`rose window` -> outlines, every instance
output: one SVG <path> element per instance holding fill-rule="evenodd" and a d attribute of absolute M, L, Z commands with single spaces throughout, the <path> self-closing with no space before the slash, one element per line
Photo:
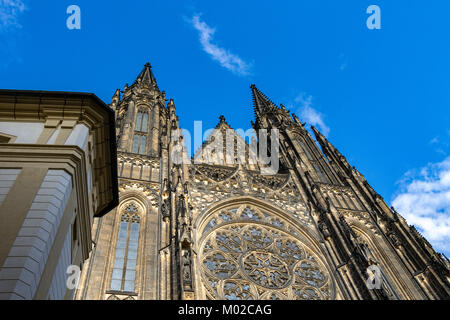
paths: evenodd
<path fill-rule="evenodd" d="M 280 288 L 284 287 L 289 283 L 290 277 L 288 266 L 275 254 L 259 251 L 252 251 L 244 257 L 242 262 L 244 269 L 244 273 L 255 282 L 266 288 Z"/>
<path fill-rule="evenodd" d="M 268 299 L 331 299 L 330 280 L 329 273 L 318 258 L 298 237 L 298 233 L 293 234 L 291 223 L 255 208 L 244 205 L 242 207 L 223 210 L 215 215 L 211 216 L 206 226 L 201 243 L 200 257 L 202 274 L 202 280 L 205 290 L 207 299 L 255 300 Z"/>

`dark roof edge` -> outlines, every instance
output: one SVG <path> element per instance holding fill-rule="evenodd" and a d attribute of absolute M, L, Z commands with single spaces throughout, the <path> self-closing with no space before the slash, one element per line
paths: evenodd
<path fill-rule="evenodd" d="M 6 95 L 27 96 L 44 95 L 52 97 L 56 97 L 60 98 L 69 97 L 79 98 L 85 96 L 89 97 L 96 101 L 100 105 L 108 109 L 110 109 L 106 103 L 93 93 L 87 92 L 82 92 L 60 91 L 56 91 L 34 90 L 26 90 L 4 89 L 0 89 L 0 95 Z"/>
<path fill-rule="evenodd" d="M 108 110 L 109 121 L 108 125 L 109 127 L 109 131 L 110 141 L 109 141 L 111 157 L 112 161 L 110 162 L 111 174 L 112 189 L 113 197 L 111 201 L 101 211 L 94 215 L 96 217 L 101 217 L 112 210 L 118 206 L 119 202 L 118 179 L 117 154 L 116 136 L 115 119 L 115 115 L 114 111 L 105 105 Z M 95 97 L 101 101 L 96 95 L 92 95 Z"/>

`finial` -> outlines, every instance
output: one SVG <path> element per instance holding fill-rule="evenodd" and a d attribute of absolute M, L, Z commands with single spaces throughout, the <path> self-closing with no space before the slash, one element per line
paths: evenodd
<path fill-rule="evenodd" d="M 219 118 L 221 123 L 224 123 L 226 120 L 224 115 L 221 115 Z"/>
<path fill-rule="evenodd" d="M 150 63 L 148 61 L 145 65 L 145 67 L 152 68 Z"/>

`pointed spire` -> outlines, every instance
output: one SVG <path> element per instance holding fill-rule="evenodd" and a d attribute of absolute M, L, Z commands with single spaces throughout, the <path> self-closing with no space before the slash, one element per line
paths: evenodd
<path fill-rule="evenodd" d="M 120 100 L 120 89 L 116 89 L 116 90 L 113 96 L 113 100 L 115 99 Z"/>
<path fill-rule="evenodd" d="M 318 129 L 313 126 L 310 127 L 313 131 L 317 141 L 318 141 L 322 149 L 323 153 L 327 156 L 329 160 L 334 160 L 341 165 L 341 167 L 346 169 L 348 171 L 343 171 L 346 172 L 353 171 L 351 170 L 355 168 L 353 167 L 349 164 L 345 157 L 340 153 L 338 149 L 334 147 L 334 145 L 330 143 L 326 137 L 318 131 Z"/>
<path fill-rule="evenodd" d="M 322 148 L 326 148 L 338 155 L 339 157 L 342 156 L 338 149 L 334 147 L 334 145 L 328 141 L 328 140 L 318 129 L 311 125 L 311 129 L 312 129 L 316 138 L 316 139 L 322 147 Z"/>
<path fill-rule="evenodd" d="M 171 98 L 167 104 L 167 109 L 169 113 L 169 117 L 172 118 L 172 117 L 176 117 L 176 107 L 173 99 Z"/>
<path fill-rule="evenodd" d="M 316 137 L 317 141 L 321 142 L 325 142 L 328 143 L 327 139 L 319 132 L 317 128 L 316 128 L 312 125 L 311 124 L 311 129 L 312 129 Z"/>
<path fill-rule="evenodd" d="M 331 151 L 336 152 L 340 155 L 339 151 L 332 145 L 322 133 L 318 131 L 318 129 L 311 125 L 311 128 L 316 138 L 316 139 L 319 143 L 324 151 L 329 149 Z"/>
<path fill-rule="evenodd" d="M 151 65 L 147 62 L 144 66 L 143 70 L 141 72 L 138 76 L 135 82 L 136 83 L 138 83 L 149 86 L 149 87 L 153 85 L 157 86 L 156 80 L 153 74 Z"/>
<path fill-rule="evenodd" d="M 253 83 L 250 88 L 251 88 L 253 97 L 254 105 L 255 112 L 257 116 L 259 116 L 269 111 L 271 111 L 277 107 L 269 98 L 260 91 L 257 88 Z"/>
<path fill-rule="evenodd" d="M 120 89 L 117 89 L 114 94 L 112 98 L 112 103 L 111 101 L 110 107 L 114 110 L 115 110 L 117 106 L 120 101 L 121 97 L 120 96 Z"/>

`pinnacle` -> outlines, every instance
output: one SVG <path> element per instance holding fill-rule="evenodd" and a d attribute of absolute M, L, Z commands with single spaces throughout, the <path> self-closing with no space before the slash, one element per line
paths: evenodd
<path fill-rule="evenodd" d="M 136 80 L 136 82 L 138 82 L 144 84 L 148 86 L 154 85 L 157 87 L 156 79 L 155 78 L 153 74 L 151 65 L 148 61 L 144 66 L 143 70 L 141 71 Z"/>
<path fill-rule="evenodd" d="M 228 124 L 224 115 L 220 115 L 219 118 L 219 122 L 216 126 L 216 129 L 221 128 L 230 128 L 231 130 L 231 126 Z"/>

